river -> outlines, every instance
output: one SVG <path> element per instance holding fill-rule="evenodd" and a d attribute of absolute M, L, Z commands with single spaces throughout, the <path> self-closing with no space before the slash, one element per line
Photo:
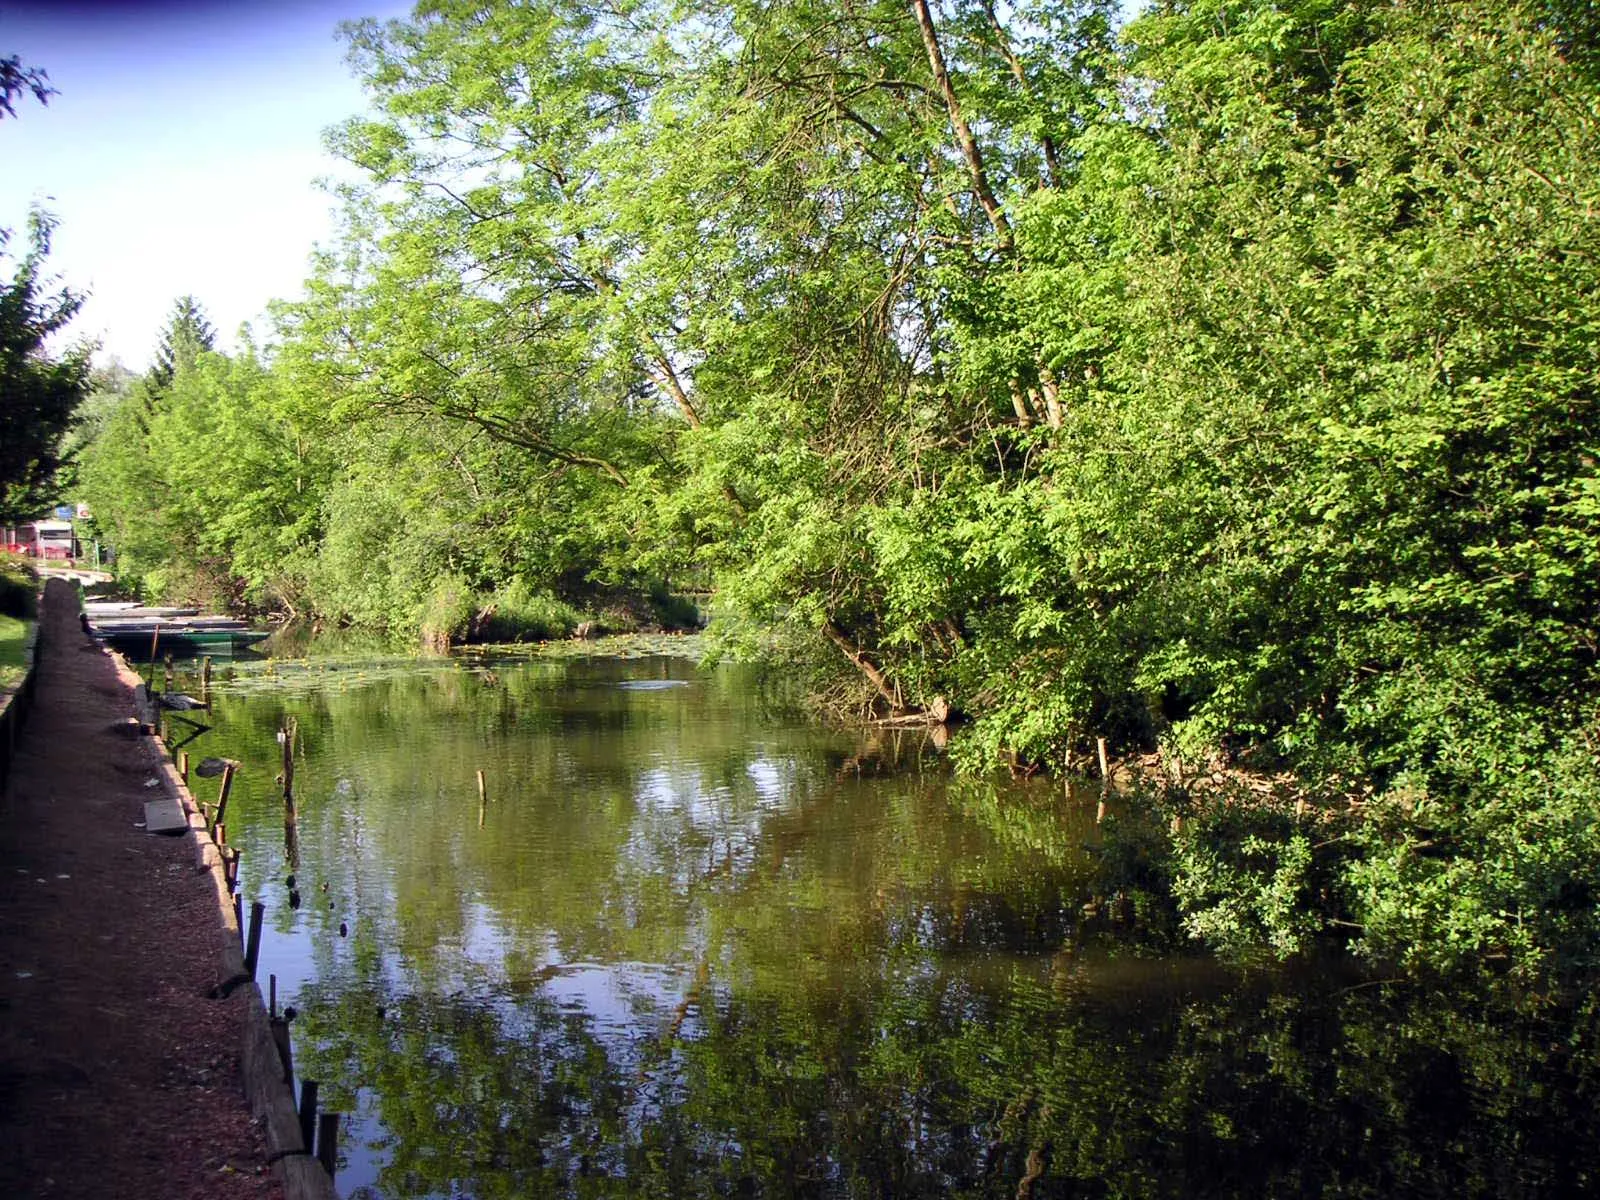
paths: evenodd
<path fill-rule="evenodd" d="M 793 716 L 778 681 L 633 644 L 617 655 L 237 663 L 215 682 L 213 725 L 188 750 L 242 761 L 227 815 L 229 842 L 242 848 L 241 893 L 268 908 L 260 969 L 293 1008 L 296 1068 L 345 1119 L 337 1184 L 346 1197 L 1515 1196 L 1578 1194 L 1599 1185 L 1594 1012 L 1511 1015 L 1476 998 L 1326 967 L 1234 968 L 1186 948 L 1159 900 L 1141 890 L 1139 837 L 1112 838 L 1095 821 L 1096 799 L 1049 783 L 957 782 L 920 731 L 869 737 L 827 731 Z M 286 717 L 295 720 L 295 821 L 286 823 L 275 734 Z M 217 780 L 196 779 L 197 796 L 212 800 Z"/>

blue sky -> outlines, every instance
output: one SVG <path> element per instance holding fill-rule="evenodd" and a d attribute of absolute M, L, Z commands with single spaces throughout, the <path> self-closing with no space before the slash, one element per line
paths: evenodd
<path fill-rule="evenodd" d="M 114 355 L 136 370 L 147 366 L 175 297 L 190 292 L 200 300 L 227 346 L 241 322 L 254 322 L 258 338 L 270 332 L 262 313 L 269 299 L 298 295 L 314 242 L 330 238 L 335 202 L 315 181 L 340 169 L 322 150 L 322 130 L 365 107 L 361 89 L 346 65 L 336 26 L 346 18 L 402 15 L 410 6 L 400 0 L 282 0 L 278 2 L 56 3 L 3 0 L 0 4 L 0 56 L 20 55 L 25 65 L 43 68 L 57 92 L 43 108 L 30 95 L 17 101 L 17 120 L 0 119 L 0 225 L 21 235 L 30 203 L 37 199 L 60 218 L 49 266 L 68 285 L 91 293 L 74 330 L 102 341 L 102 358 Z"/>

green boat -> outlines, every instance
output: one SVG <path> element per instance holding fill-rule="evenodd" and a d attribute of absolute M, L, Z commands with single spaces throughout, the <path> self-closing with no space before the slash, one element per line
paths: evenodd
<path fill-rule="evenodd" d="M 89 628 L 94 637 L 133 660 L 148 661 L 154 648 L 155 656 L 193 657 L 206 656 L 221 658 L 233 657 L 270 636 L 268 631 L 251 630 L 236 622 L 163 624 L 158 627 L 153 623 L 91 623 Z"/>

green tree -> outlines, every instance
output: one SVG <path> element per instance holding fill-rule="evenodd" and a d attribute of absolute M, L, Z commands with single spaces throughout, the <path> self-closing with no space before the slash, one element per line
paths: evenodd
<path fill-rule="evenodd" d="M 193 295 L 183 295 L 176 300 L 158 345 L 149 377 L 158 392 L 169 388 L 180 371 L 192 369 L 201 354 L 215 349 L 215 333 L 201 306 Z"/>
<path fill-rule="evenodd" d="M 68 289 L 51 292 L 52 282 L 44 273 L 55 219 L 38 208 L 29 215 L 28 248 L 16 262 L 9 284 L 0 289 L 0 520 L 31 519 L 55 500 L 56 474 L 62 463 L 61 450 L 75 411 L 87 392 L 91 347 L 84 342 L 58 353 L 48 343 L 65 329 L 81 307 L 82 297 Z M 4 255 L 10 235 L 0 230 L 0 256 Z"/>

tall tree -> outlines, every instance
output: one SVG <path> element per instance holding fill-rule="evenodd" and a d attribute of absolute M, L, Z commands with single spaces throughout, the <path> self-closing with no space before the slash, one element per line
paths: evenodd
<path fill-rule="evenodd" d="M 170 387 L 177 373 L 192 368 L 200 354 L 214 349 L 215 332 L 197 299 L 191 295 L 183 295 L 176 300 L 156 353 L 156 360 L 150 372 L 151 381 L 158 392 Z"/>
<path fill-rule="evenodd" d="M 52 337 L 65 329 L 81 306 L 82 296 L 65 288 L 51 292 L 53 281 L 43 274 L 55 219 L 37 207 L 29 214 L 28 247 L 17 264 L 9 284 L 0 287 L 0 520 L 32 518 L 53 500 L 62 444 L 88 385 L 91 346 L 83 342 L 54 358 L 46 346 Z M 10 234 L 0 229 L 0 256 L 4 255 Z"/>

